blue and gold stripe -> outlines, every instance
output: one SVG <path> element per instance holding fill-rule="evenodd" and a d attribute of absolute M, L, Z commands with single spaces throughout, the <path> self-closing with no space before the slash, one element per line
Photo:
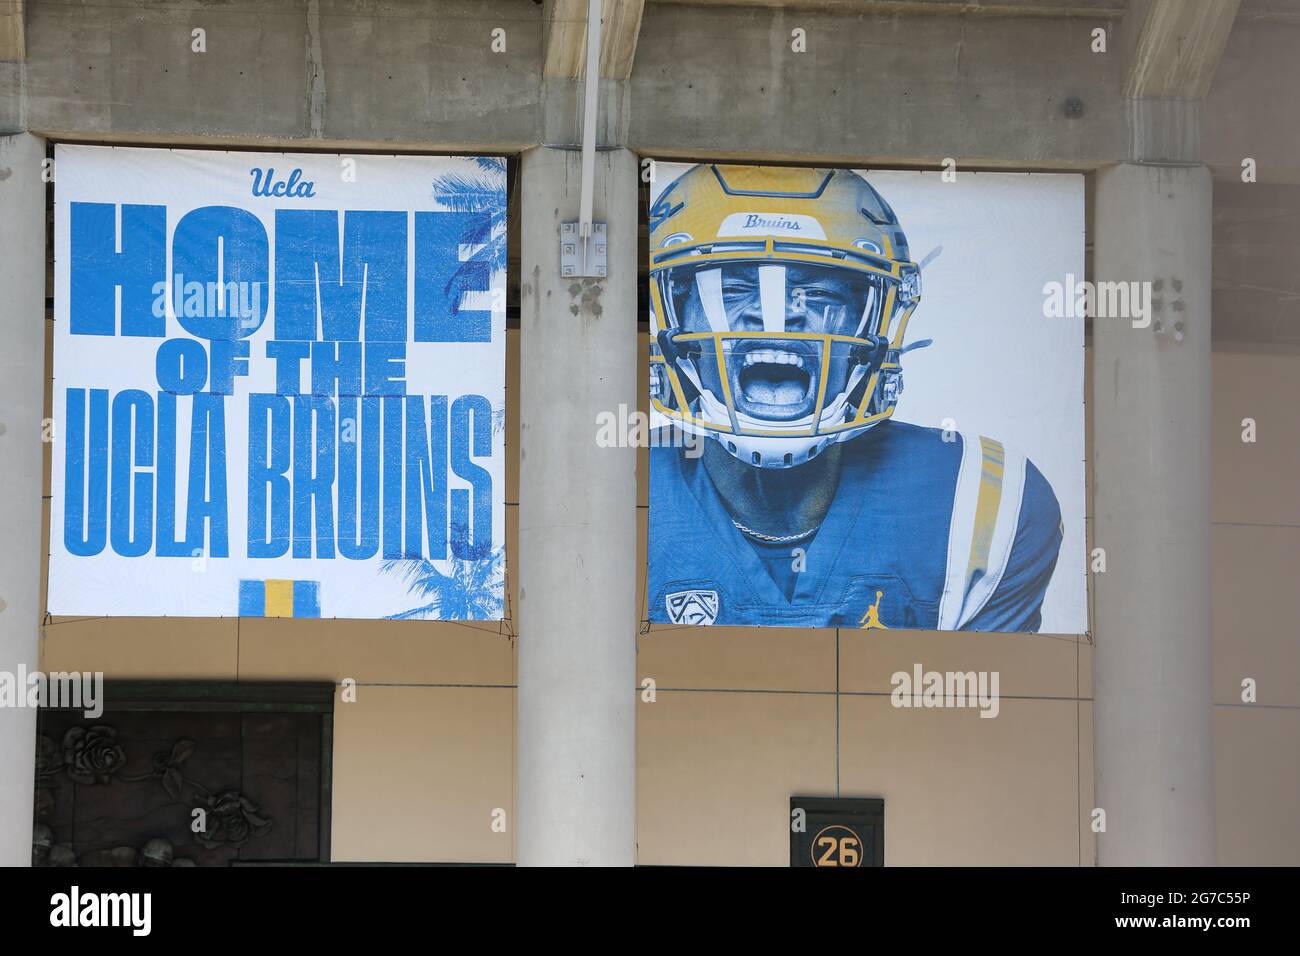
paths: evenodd
<path fill-rule="evenodd" d="M 271 617 L 320 618 L 319 582 L 281 579 L 251 580 L 245 579 L 239 582 L 239 617 Z"/>
<path fill-rule="evenodd" d="M 980 481 L 975 514 L 975 522 L 968 559 L 966 581 L 967 589 L 976 579 L 989 572 L 989 560 L 996 522 L 999 515 L 1005 466 L 1005 450 L 1002 443 L 980 436 L 981 462 Z"/>

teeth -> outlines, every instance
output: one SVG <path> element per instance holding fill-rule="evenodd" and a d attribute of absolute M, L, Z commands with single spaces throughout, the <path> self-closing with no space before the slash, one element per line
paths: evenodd
<path fill-rule="evenodd" d="M 745 353 L 743 362 L 746 367 L 756 364 L 764 363 L 775 364 L 785 364 L 802 367 L 804 363 L 804 357 L 794 353 L 777 350 L 756 350 Z"/>

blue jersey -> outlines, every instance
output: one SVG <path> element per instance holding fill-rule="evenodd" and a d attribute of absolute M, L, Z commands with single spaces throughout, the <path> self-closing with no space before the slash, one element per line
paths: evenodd
<path fill-rule="evenodd" d="M 1031 461 L 990 439 L 962 433 L 950 433 L 888 420 L 842 446 L 840 482 L 828 513 L 812 540 L 783 545 L 793 578 L 773 571 L 773 547 L 757 545 L 734 525 L 700 458 L 688 458 L 680 447 L 652 447 L 649 529 L 649 619 L 656 623 L 1004 631 L 1035 631 L 1040 627 L 1042 601 L 1053 572 L 1063 535 L 1059 506 L 1050 485 Z"/>

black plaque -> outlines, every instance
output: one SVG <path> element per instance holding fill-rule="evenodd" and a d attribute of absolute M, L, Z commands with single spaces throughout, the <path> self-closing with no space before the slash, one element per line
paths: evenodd
<path fill-rule="evenodd" d="M 32 862 L 39 866 L 221 866 L 254 861 L 317 863 L 329 860 L 333 684 L 174 682 L 105 682 L 103 715 L 93 720 L 71 709 L 43 709 L 39 712 Z"/>
<path fill-rule="evenodd" d="M 884 853 L 884 800 L 879 798 L 848 798 L 796 796 L 790 800 L 790 866 L 795 867 L 883 867 Z"/>

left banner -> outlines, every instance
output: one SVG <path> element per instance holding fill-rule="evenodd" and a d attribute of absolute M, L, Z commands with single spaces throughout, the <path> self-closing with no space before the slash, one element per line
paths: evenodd
<path fill-rule="evenodd" d="M 493 620 L 504 616 L 504 415 L 506 163 L 495 157 L 358 156 L 63 146 L 56 149 L 53 455 L 48 609 L 54 615 L 339 617 Z"/>

